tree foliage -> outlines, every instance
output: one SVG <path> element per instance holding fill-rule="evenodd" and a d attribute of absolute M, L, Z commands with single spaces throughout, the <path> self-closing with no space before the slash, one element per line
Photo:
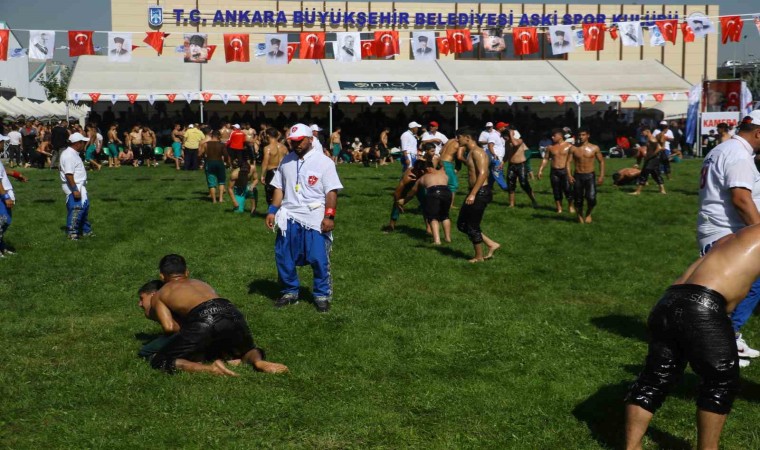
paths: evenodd
<path fill-rule="evenodd" d="M 48 101 L 67 103 L 67 93 L 68 87 L 71 77 L 71 69 L 65 66 L 63 66 L 58 76 L 50 78 L 46 80 L 40 79 L 36 81 L 44 88 Z"/>

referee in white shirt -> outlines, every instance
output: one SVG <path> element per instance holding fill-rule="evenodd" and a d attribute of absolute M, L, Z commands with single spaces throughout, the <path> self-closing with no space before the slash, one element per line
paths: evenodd
<path fill-rule="evenodd" d="M 418 129 L 422 126 L 414 121 L 408 124 L 409 129 L 400 136 L 402 156 L 401 160 L 402 166 L 402 173 L 406 172 L 407 169 L 413 166 L 417 159 L 418 148 L 419 144 L 417 137 Z"/>
<path fill-rule="evenodd" d="M 89 208 L 90 206 L 86 188 L 87 180 L 87 175 L 85 167 L 80 155 L 89 139 L 80 133 L 73 133 L 69 138 L 70 145 L 61 153 L 59 165 L 59 172 L 63 190 L 66 195 L 67 217 L 67 234 L 70 240 L 77 240 L 82 236 L 88 237 L 93 235 L 91 226 L 88 220 Z"/>
<path fill-rule="evenodd" d="M 311 265 L 313 272 L 313 292 L 315 306 L 320 313 L 329 311 L 333 293 L 329 258 L 331 250 L 338 191 L 343 187 L 338 177 L 335 165 L 331 158 L 313 148 L 314 137 L 310 128 L 303 124 L 297 124 L 290 128 L 289 138 L 293 151 L 284 157 L 270 184 L 275 190 L 265 223 L 271 230 L 276 226 L 278 231 L 275 243 L 275 256 L 279 279 L 283 285 L 282 295 L 275 303 L 276 308 L 298 303 L 300 286 L 297 270 L 299 266 Z"/>
<path fill-rule="evenodd" d="M 701 255 L 706 254 L 718 240 L 739 230 L 743 227 L 760 223 L 760 175 L 754 163 L 754 155 L 760 151 L 760 110 L 753 112 L 741 122 L 736 135 L 714 148 L 704 160 L 701 174 L 699 195 L 700 205 L 697 223 L 697 237 Z M 749 347 L 741 336 L 740 329 L 747 321 L 760 300 L 760 280 L 756 280 L 746 298 L 736 308 L 731 316 L 736 337 L 739 356 L 743 358 L 754 358 L 760 356 L 760 352 Z M 744 367 L 750 363 L 747 359 L 740 359 L 740 365 Z"/>

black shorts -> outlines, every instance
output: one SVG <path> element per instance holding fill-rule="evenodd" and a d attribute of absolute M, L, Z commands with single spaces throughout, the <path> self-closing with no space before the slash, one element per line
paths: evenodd
<path fill-rule="evenodd" d="M 378 144 L 378 147 L 380 158 L 386 158 L 389 156 L 389 152 L 386 146 L 382 144 Z"/>
<path fill-rule="evenodd" d="M 587 201 L 587 207 L 592 208 L 596 205 L 596 178 L 595 173 L 574 173 L 574 180 L 575 178 L 573 197 L 577 211 L 580 215 L 584 199 Z"/>
<path fill-rule="evenodd" d="M 640 174 L 638 181 L 638 185 L 645 185 L 650 175 L 653 179 L 658 185 L 662 185 L 664 183 L 659 169 L 659 165 L 655 159 L 655 163 L 648 162 L 643 169 Z"/>
<path fill-rule="evenodd" d="M 232 303 L 225 299 L 218 298 L 209 300 L 197 306 L 191 310 L 181 323 L 180 330 L 169 342 L 149 359 L 151 367 L 171 373 L 176 372 L 175 359 L 184 359 L 196 362 L 208 361 L 218 359 L 240 359 L 249 351 L 256 348 L 247 323 L 242 314 Z"/>
<path fill-rule="evenodd" d="M 146 160 L 155 160 L 155 155 L 154 150 L 151 146 L 147 144 L 143 144 L 141 147 L 141 159 Z"/>
<path fill-rule="evenodd" d="M 686 284 L 671 286 L 651 311 L 648 321 L 650 337 L 649 349 L 644 369 L 629 390 L 626 401 L 654 413 L 662 404 L 671 387 L 680 380 L 687 362 L 701 379 L 697 403 L 700 409 L 719 414 L 727 414 L 730 410 L 739 385 L 739 360 L 732 322 L 726 312 L 726 301 L 721 294 L 702 286 Z"/>
<path fill-rule="evenodd" d="M 528 180 L 529 166 L 526 162 L 514 164 L 510 163 L 507 170 L 507 183 L 509 192 L 515 192 L 518 180 L 522 189 L 528 194 L 532 194 L 532 189 Z"/>
<path fill-rule="evenodd" d="M 447 186 L 434 186 L 427 189 L 426 193 L 424 209 L 424 218 L 429 221 L 434 220 L 441 222 L 449 219 L 449 214 L 452 198 L 452 194 Z"/>
<path fill-rule="evenodd" d="M 266 170 L 265 179 L 265 194 L 267 205 L 271 205 L 275 188 L 271 184 L 277 169 Z"/>
<path fill-rule="evenodd" d="M 561 201 L 564 195 L 568 201 L 572 201 L 571 188 L 567 169 L 558 169 L 552 168 L 550 172 L 550 178 L 554 199 L 556 201 Z"/>
<path fill-rule="evenodd" d="M 457 223 L 458 230 L 468 235 L 469 238 L 473 244 L 483 243 L 481 227 L 481 222 L 486 208 L 492 199 L 492 191 L 490 186 L 485 186 L 478 191 L 473 204 L 469 205 L 466 202 L 466 198 L 461 208 Z"/>

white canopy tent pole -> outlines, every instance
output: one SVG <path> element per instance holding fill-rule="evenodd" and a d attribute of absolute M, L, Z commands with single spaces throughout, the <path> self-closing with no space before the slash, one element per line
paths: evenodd
<path fill-rule="evenodd" d="M 329 128 L 328 133 L 332 134 L 333 130 L 333 105 L 334 104 L 330 103 L 329 108 Z"/>
<path fill-rule="evenodd" d="M 581 119 L 582 110 L 580 102 L 579 104 L 578 102 L 577 107 L 578 111 L 577 112 L 578 115 L 577 120 L 578 128 L 582 127 L 581 126 L 582 118 Z"/>
<path fill-rule="evenodd" d="M 459 105 L 457 102 L 455 105 L 455 129 L 458 130 L 459 128 Z"/>

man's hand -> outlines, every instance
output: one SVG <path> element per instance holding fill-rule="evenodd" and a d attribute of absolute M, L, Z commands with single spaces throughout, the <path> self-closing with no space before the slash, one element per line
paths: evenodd
<path fill-rule="evenodd" d="M 239 375 L 231 370 L 227 368 L 222 360 L 216 359 L 212 364 L 208 366 L 208 371 L 214 375 L 238 377 Z"/>
<path fill-rule="evenodd" d="M 540 169 L 537 176 L 538 181 L 539 180 L 543 179 L 542 178 L 542 172 Z"/>
<path fill-rule="evenodd" d="M 475 199 L 475 195 L 469 194 L 471 195 L 468 195 L 465 201 L 466 205 L 470 205 L 474 204 Z"/>
<path fill-rule="evenodd" d="M 265 177 L 263 174 L 260 179 L 260 183 L 261 181 L 262 185 L 265 185 L 266 184 Z"/>
<path fill-rule="evenodd" d="M 325 233 L 331 232 L 334 228 L 334 222 L 333 220 L 326 217 L 322 220 L 321 226 L 321 230 L 324 234 Z"/>
<path fill-rule="evenodd" d="M 239 205 L 238 202 L 233 199 L 233 208 L 237 209 L 238 207 L 239 209 Z"/>
<path fill-rule="evenodd" d="M 7 209 L 12 209 L 14 205 L 14 201 L 11 199 L 9 198 L 4 201 L 4 202 Z"/>
<path fill-rule="evenodd" d="M 602 185 L 604 180 L 604 176 L 602 175 L 601 174 L 598 178 L 597 183 L 598 185 Z"/>
<path fill-rule="evenodd" d="M 73 191 L 72 194 L 74 198 L 76 201 L 80 201 L 81 199 L 81 193 L 78 191 Z"/>
<path fill-rule="evenodd" d="M 575 179 L 572 175 L 568 174 L 568 180 L 570 185 L 571 183 L 571 185 L 575 183 Z"/>
<path fill-rule="evenodd" d="M 266 225 L 270 230 L 273 230 L 274 229 L 275 221 L 275 215 L 273 214 L 268 214 L 265 219 Z"/>

